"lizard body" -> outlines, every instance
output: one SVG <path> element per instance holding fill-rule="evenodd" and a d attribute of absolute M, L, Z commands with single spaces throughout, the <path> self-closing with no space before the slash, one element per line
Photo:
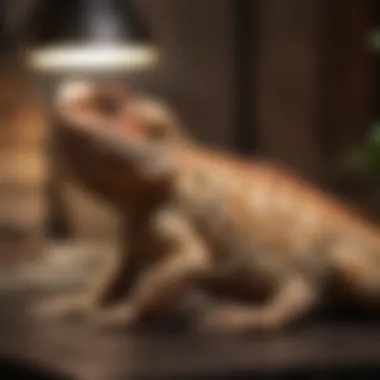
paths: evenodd
<path fill-rule="evenodd" d="M 77 176 L 103 196 L 128 212 L 129 217 L 127 246 L 129 254 L 121 253 L 119 265 L 98 278 L 96 291 L 83 298 L 97 310 L 97 321 L 106 324 L 124 323 L 132 325 L 147 316 L 167 312 L 190 289 L 199 288 L 231 296 L 232 300 L 205 310 L 195 325 L 201 328 L 227 331 L 268 330 L 284 328 L 315 310 L 329 298 L 344 297 L 365 306 L 376 307 L 380 305 L 380 242 L 378 228 L 321 190 L 277 167 L 256 161 L 246 162 L 226 153 L 214 151 L 200 146 L 188 137 L 171 111 L 159 102 L 130 94 L 124 96 L 118 111 L 110 117 L 91 107 L 78 110 L 79 101 L 90 98 L 98 91 L 91 86 L 73 96 L 65 96 L 60 110 L 67 127 L 62 128 L 73 141 L 65 146 L 74 153 L 70 165 Z M 126 296 L 114 306 L 102 309 L 99 294 L 108 294 L 116 282 L 120 285 L 121 277 Z M 81 173 L 79 158 L 84 152 L 74 152 L 76 143 L 82 150 L 85 142 L 94 156 L 83 156 L 91 164 L 100 163 L 92 175 L 85 166 Z"/>

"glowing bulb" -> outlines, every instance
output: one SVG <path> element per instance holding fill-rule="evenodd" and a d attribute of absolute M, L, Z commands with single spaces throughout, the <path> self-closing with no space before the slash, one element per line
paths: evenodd
<path fill-rule="evenodd" d="M 158 60 L 158 53 L 154 45 L 143 45 L 138 44 L 125 46 L 113 45 L 60 45 L 47 47 L 33 51 L 29 54 L 29 61 L 31 66 L 37 71 L 50 72 L 57 72 L 74 70 L 77 71 L 94 71 L 99 72 L 131 70 L 149 67 L 155 65 Z"/>

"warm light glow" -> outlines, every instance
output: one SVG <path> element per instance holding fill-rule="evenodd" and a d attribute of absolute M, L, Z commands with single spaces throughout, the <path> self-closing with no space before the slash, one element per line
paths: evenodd
<path fill-rule="evenodd" d="M 150 45 L 105 46 L 93 45 L 64 45 L 60 46 L 54 46 L 32 51 L 29 56 L 29 63 L 36 71 L 53 72 L 57 72 L 74 70 L 77 71 L 122 71 L 139 69 L 152 66 L 156 64 L 158 60 L 158 54 L 154 46 Z"/>

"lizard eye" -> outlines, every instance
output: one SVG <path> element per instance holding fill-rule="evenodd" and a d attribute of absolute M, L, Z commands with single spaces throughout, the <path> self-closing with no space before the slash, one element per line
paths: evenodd
<path fill-rule="evenodd" d="M 123 102 L 124 99 L 119 98 L 114 94 L 111 93 L 109 94 L 105 92 L 104 93 L 100 93 L 95 96 L 94 99 L 94 107 L 104 115 L 112 117 L 117 115 L 120 110 L 122 106 Z"/>
<path fill-rule="evenodd" d="M 148 129 L 147 132 L 148 137 L 150 140 L 159 141 L 160 141 L 167 137 L 167 128 L 164 126 L 160 124 L 151 124 Z"/>

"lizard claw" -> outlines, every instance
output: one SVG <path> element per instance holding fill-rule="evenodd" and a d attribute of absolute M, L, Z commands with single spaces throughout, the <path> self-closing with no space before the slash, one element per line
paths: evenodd
<path fill-rule="evenodd" d="M 44 318 L 63 319 L 85 315 L 91 311 L 93 305 L 87 300 L 82 298 L 68 297 L 57 298 L 59 299 L 50 300 L 46 301 L 37 306 L 36 310 L 36 314 Z"/>
<path fill-rule="evenodd" d="M 120 305 L 107 309 L 98 311 L 91 316 L 91 323 L 96 326 L 100 327 L 109 328 L 127 328 L 132 326 L 136 323 L 137 319 L 137 315 L 134 309 L 129 305 Z"/>
<path fill-rule="evenodd" d="M 202 332 L 211 333 L 235 333 L 238 329 L 238 325 L 236 319 L 232 318 L 227 311 L 223 310 L 212 310 L 205 313 L 197 320 L 196 325 L 197 330 Z"/>
<path fill-rule="evenodd" d="M 243 310 L 236 309 L 226 306 L 228 307 L 219 307 L 208 311 L 199 318 L 196 325 L 198 331 L 209 333 L 238 334 L 246 333 L 248 331 L 270 331 L 275 329 L 275 326 L 265 319 L 262 313 L 258 312 L 252 313 L 247 313 Z"/>

